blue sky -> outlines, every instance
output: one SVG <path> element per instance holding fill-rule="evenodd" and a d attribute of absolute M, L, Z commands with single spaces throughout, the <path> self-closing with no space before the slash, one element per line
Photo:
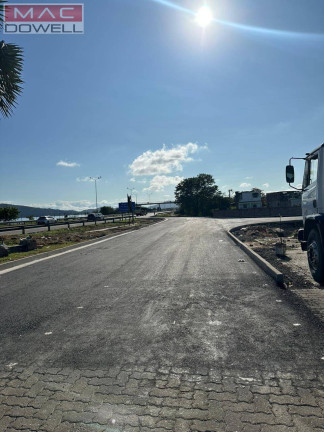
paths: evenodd
<path fill-rule="evenodd" d="M 287 189 L 284 179 L 284 169 L 289 157 L 303 155 L 323 142 L 324 106 L 324 0 L 176 0 L 173 4 L 195 12 L 206 3 L 211 8 L 215 21 L 204 29 L 198 26 L 193 15 L 153 0 L 85 0 L 85 34 L 75 36 L 55 35 L 2 35 L 6 41 L 20 44 L 25 50 L 24 91 L 11 119 L 0 119 L 1 166 L 0 173 L 0 202 L 79 209 L 90 207 L 95 201 L 94 185 L 88 177 L 103 176 L 98 183 L 98 201 L 103 204 L 115 204 L 126 199 L 127 187 L 136 189 L 138 201 L 156 200 L 173 198 L 174 186 L 182 178 L 204 173 L 212 174 L 221 190 L 247 190 L 255 186 L 267 191 Z M 301 180 L 301 169 L 296 173 Z"/>

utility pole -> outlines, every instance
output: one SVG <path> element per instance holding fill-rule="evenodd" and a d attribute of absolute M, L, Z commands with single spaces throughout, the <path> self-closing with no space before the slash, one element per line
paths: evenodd
<path fill-rule="evenodd" d="M 90 179 L 94 180 L 95 184 L 95 188 L 96 200 L 96 212 L 98 213 L 97 195 L 97 180 L 101 179 L 101 176 L 97 177 L 90 177 Z"/>
<path fill-rule="evenodd" d="M 233 190 L 231 189 L 228 190 L 229 194 L 229 199 L 231 199 L 231 192 L 233 192 Z"/>

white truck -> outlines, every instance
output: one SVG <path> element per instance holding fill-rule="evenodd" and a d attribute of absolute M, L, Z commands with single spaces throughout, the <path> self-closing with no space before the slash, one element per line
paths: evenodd
<path fill-rule="evenodd" d="M 298 234 L 298 238 L 301 243 L 302 250 L 307 251 L 308 261 L 310 270 L 313 277 L 316 281 L 322 284 L 324 283 L 324 144 L 307 154 L 304 158 L 297 158 L 293 157 L 289 160 L 289 164 L 286 168 L 286 180 L 293 189 L 302 190 L 302 203 L 303 229 L 299 230 Z M 294 168 L 291 164 L 291 159 L 305 159 L 305 167 L 302 188 L 298 189 L 291 185 L 294 181 Z"/>

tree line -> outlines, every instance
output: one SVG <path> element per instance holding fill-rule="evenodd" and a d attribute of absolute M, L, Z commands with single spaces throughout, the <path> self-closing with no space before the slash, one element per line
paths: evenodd
<path fill-rule="evenodd" d="M 224 210 L 231 207 L 231 199 L 223 194 L 215 183 L 213 176 L 209 174 L 200 174 L 195 177 L 187 178 L 183 180 L 176 186 L 175 193 L 176 202 L 179 206 L 179 213 L 184 215 L 193 216 L 212 216 L 212 211 L 216 209 Z"/>

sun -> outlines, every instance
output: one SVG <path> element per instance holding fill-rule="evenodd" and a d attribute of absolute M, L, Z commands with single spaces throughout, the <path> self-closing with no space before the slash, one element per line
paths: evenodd
<path fill-rule="evenodd" d="M 206 27 L 212 22 L 213 18 L 212 11 L 206 6 L 204 6 L 200 8 L 196 14 L 196 21 L 198 25 L 204 28 Z"/>

